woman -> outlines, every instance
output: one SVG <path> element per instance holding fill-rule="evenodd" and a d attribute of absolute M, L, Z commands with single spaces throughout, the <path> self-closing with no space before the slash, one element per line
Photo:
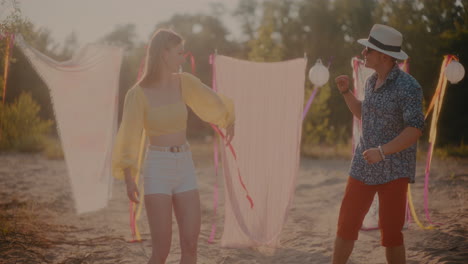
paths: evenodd
<path fill-rule="evenodd" d="M 201 217 L 199 196 L 191 153 L 186 137 L 187 115 L 186 104 L 203 120 L 226 128 L 227 144 L 232 140 L 234 133 L 234 106 L 230 100 L 214 92 L 197 78 L 187 73 L 178 73 L 182 63 L 184 63 L 184 40 L 174 32 L 169 30 L 159 30 L 153 36 L 147 49 L 146 65 L 143 77 L 126 95 L 122 120 L 116 140 L 113 156 L 113 176 L 126 181 L 128 199 L 138 204 L 138 190 L 134 179 L 136 172 L 142 131 L 145 131 L 150 143 L 147 150 L 143 167 L 145 203 L 152 240 L 152 255 L 148 263 L 153 264 L 165 263 L 171 246 L 172 212 L 173 207 L 180 232 L 181 258 L 180 263 L 197 263 L 197 243 L 200 230 Z"/>

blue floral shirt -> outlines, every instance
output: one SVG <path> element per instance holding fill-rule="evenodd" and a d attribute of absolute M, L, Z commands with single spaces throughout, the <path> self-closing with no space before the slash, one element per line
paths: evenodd
<path fill-rule="evenodd" d="M 413 77 L 399 69 L 397 64 L 388 75 L 382 86 L 375 90 L 374 89 L 377 79 L 377 74 L 375 73 L 366 81 L 365 88 L 365 95 L 362 104 L 361 116 L 362 124 L 362 134 L 353 158 L 350 170 L 350 176 L 369 185 L 383 184 L 401 178 L 409 178 L 409 183 L 414 183 L 415 179 L 416 157 L 416 144 L 397 153 L 386 155 L 386 159 L 374 164 L 368 164 L 365 160 L 362 154 L 365 150 L 383 145 L 394 139 L 407 127 L 413 127 L 424 130 L 424 115 L 422 111 L 422 100 L 423 98 L 421 86 Z"/>

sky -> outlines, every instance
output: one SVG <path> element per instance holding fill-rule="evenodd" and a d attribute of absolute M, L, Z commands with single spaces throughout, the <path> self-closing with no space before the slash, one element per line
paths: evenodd
<path fill-rule="evenodd" d="M 135 24 L 139 40 L 145 41 L 153 31 L 156 24 L 168 19 L 175 14 L 184 14 L 209 13 L 211 10 L 210 3 L 223 3 L 229 10 L 233 10 L 237 5 L 240 0 L 17 0 L 20 6 L 23 16 L 27 17 L 32 23 L 38 27 L 43 27 L 49 29 L 54 40 L 59 43 L 63 43 L 64 39 L 74 31 L 78 36 L 78 41 L 83 44 L 95 41 L 114 30 L 116 25 Z M 233 33 L 233 37 L 240 36 L 240 27 L 237 21 L 229 15 L 223 21 L 226 27 Z M 5 17 L 8 10 L 1 16 Z"/>

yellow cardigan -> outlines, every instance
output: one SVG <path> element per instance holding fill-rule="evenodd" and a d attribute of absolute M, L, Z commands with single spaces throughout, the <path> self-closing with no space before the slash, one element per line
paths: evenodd
<path fill-rule="evenodd" d="M 178 103 L 164 105 L 156 107 L 150 106 L 145 94 L 141 87 L 137 85 L 129 90 L 126 95 L 125 100 L 122 119 L 113 150 L 112 163 L 113 176 L 118 179 L 124 179 L 123 169 L 130 168 L 133 178 L 137 172 L 138 164 L 138 156 L 140 152 L 140 145 L 143 129 L 147 136 L 156 136 L 175 133 L 186 130 L 187 122 L 187 105 L 204 121 L 218 125 L 220 127 L 225 128 L 233 123 L 235 118 L 234 111 L 234 105 L 232 101 L 223 95 L 215 93 L 212 89 L 203 84 L 198 78 L 188 73 L 180 73 L 182 99 L 184 100 Z"/>

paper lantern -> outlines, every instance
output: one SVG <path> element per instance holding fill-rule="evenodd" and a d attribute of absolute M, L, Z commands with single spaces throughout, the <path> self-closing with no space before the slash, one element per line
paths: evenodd
<path fill-rule="evenodd" d="M 449 63 L 445 70 L 445 75 L 447 79 L 450 83 L 455 84 L 462 80 L 465 74 L 465 70 L 462 64 L 457 61 L 454 60 Z"/>
<path fill-rule="evenodd" d="M 323 86 L 324 85 L 328 82 L 329 78 L 329 73 L 328 68 L 323 65 L 320 59 L 318 59 L 314 66 L 310 68 L 309 75 L 309 80 L 317 87 Z"/>

